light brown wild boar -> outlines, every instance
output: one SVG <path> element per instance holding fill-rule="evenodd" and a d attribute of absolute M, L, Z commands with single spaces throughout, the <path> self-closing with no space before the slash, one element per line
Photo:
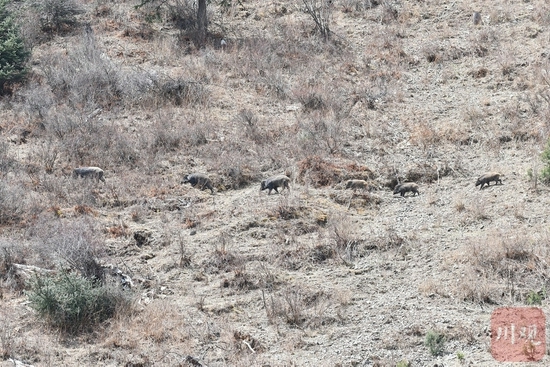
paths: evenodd
<path fill-rule="evenodd" d="M 358 179 L 351 179 L 346 182 L 346 184 L 345 188 L 348 189 L 352 189 L 356 190 L 359 189 L 366 190 L 370 191 L 370 187 L 367 181 Z"/>
<path fill-rule="evenodd" d="M 407 192 L 412 192 L 413 196 L 420 195 L 419 190 L 418 192 L 419 187 L 416 183 L 412 182 L 406 182 L 408 183 L 399 184 L 394 188 L 393 194 L 401 193 L 400 194 L 403 198 Z"/>
<path fill-rule="evenodd" d="M 104 183 L 105 183 L 104 172 L 101 168 L 97 167 L 78 167 L 80 168 L 75 168 L 73 171 L 73 178 L 81 177 L 84 178 L 93 178 L 99 181 L 100 180 Z"/>
<path fill-rule="evenodd" d="M 214 192 L 211 180 L 205 175 L 201 173 L 196 173 L 185 176 L 183 183 L 189 183 L 194 187 L 198 185 L 199 189 L 203 190 L 204 189 L 206 188 L 211 190 L 211 193 L 215 193 Z"/>
<path fill-rule="evenodd" d="M 275 192 L 279 193 L 278 188 L 278 187 L 282 187 L 281 193 L 285 188 L 289 190 L 290 190 L 289 185 L 290 179 L 285 175 L 276 175 L 278 176 L 273 176 L 265 180 L 261 181 L 261 186 L 260 191 L 262 191 L 269 188 L 268 195 L 272 192 L 270 191 L 275 190 Z"/>
<path fill-rule="evenodd" d="M 484 185 L 487 184 L 487 186 L 490 186 L 490 182 L 494 181 L 496 185 L 497 184 L 502 184 L 502 180 L 500 178 L 501 174 L 497 172 L 490 172 L 485 174 L 478 178 L 475 186 L 477 187 L 477 186 L 481 185 L 480 190 L 483 189 Z"/>

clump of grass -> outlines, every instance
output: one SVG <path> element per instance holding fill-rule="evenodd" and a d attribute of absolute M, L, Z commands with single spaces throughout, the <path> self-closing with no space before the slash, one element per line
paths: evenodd
<path fill-rule="evenodd" d="M 547 290 L 543 289 L 540 291 L 532 291 L 534 290 L 529 291 L 526 297 L 525 303 L 532 306 L 535 305 L 542 305 L 542 301 L 547 298 L 546 297 L 546 291 Z"/>
<path fill-rule="evenodd" d="M 233 238 L 229 233 L 223 232 L 219 236 L 212 252 L 208 260 L 204 262 L 204 267 L 208 272 L 216 274 L 233 271 L 238 268 L 243 264 L 244 260 L 242 256 L 233 252 L 231 248 L 233 244 Z"/>
<path fill-rule="evenodd" d="M 546 148 L 541 155 L 541 158 L 543 162 L 544 166 L 544 167 L 540 173 L 540 177 L 542 182 L 546 184 L 550 184 L 550 139 L 547 144 Z"/>
<path fill-rule="evenodd" d="M 445 335 L 440 333 L 436 331 L 431 330 L 427 332 L 424 344 L 429 349 L 431 356 L 438 356 L 443 354 L 444 350 L 444 346 L 446 339 Z"/>

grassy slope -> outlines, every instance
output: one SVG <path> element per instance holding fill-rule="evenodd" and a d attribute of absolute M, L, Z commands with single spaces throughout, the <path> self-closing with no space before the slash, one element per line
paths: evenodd
<path fill-rule="evenodd" d="M 548 137 L 546 83 L 549 9 L 543 1 L 501 4 L 479 1 L 472 5 L 445 1 L 408 2 L 358 11 L 344 6 L 361 2 L 338 2 L 333 15 L 334 43 L 325 44 L 314 34 L 311 19 L 292 2 L 247 1 L 223 15 L 211 6 L 212 29 L 223 34 L 229 46 L 222 50 L 215 45 L 199 51 L 187 43 L 177 43 L 178 33 L 170 23 L 145 23 L 145 15 L 132 9 L 133 3 L 82 4 L 86 11 L 80 20 L 90 22 L 94 35 L 94 50 L 104 55 L 83 64 L 92 75 L 102 75 L 102 59 L 112 62 L 107 84 L 77 79 L 84 67 L 71 74 L 85 40 L 81 30 L 38 44 L 33 51 L 33 84 L 20 89 L 15 99 L 3 102 L 3 133 L 7 138 L 25 128 L 32 132 L 25 144 L 10 144 L 3 160 L 16 162 L 2 172 L 7 193 L 3 213 L 17 200 L 22 214 L 4 226 L 2 244 L 15 252 L 17 262 L 52 268 L 58 260 L 43 244 L 45 228 L 59 222 L 77 222 L 88 215 L 101 229 L 98 234 L 104 246 L 101 261 L 122 267 L 137 283 L 136 313 L 124 314 L 90 334 L 69 340 L 36 321 L 10 280 L 3 281 L 0 324 L 3 354 L 39 365 L 179 365 L 189 354 L 209 365 L 361 365 L 368 361 L 388 366 L 407 359 L 415 366 L 441 362 L 459 365 L 455 353 L 462 350 L 475 365 L 493 365 L 488 349 L 489 317 L 495 305 L 524 305 L 528 292 L 545 289 L 548 235 L 546 214 L 548 189 L 528 180 L 527 170 L 541 170 L 540 154 Z M 283 171 L 292 176 L 291 192 L 281 196 L 258 192 L 260 178 Z M 101 165 L 106 171 L 107 185 L 72 181 L 66 174 L 80 164 Z M 388 185 L 393 178 L 416 174 L 421 188 L 420 197 L 394 198 Z M 219 191 L 214 196 L 180 184 L 183 173 L 205 171 L 213 177 Z M 428 330 L 442 331 L 448 338 L 445 355 L 433 358 L 422 344 Z M 504 173 L 503 185 L 480 190 L 474 187 L 475 178 L 489 169 Z M 377 190 L 368 194 L 343 190 L 339 182 L 351 177 L 368 178 Z M 178 80 L 189 90 L 182 105 L 174 105 L 163 86 Z M 133 239 L 136 230 L 151 233 L 151 240 L 139 248 Z M 63 75 L 74 75 L 65 95 L 56 83 Z M 328 162 L 320 172 L 304 161 L 309 156 Z M 484 24 L 476 27 L 471 22 L 472 11 L 482 9 Z M 47 158 L 57 152 L 53 173 L 46 173 Z M 321 108 L 306 108 L 317 100 Z M 103 108 L 97 116 L 87 117 L 98 108 Z M 59 74 L 47 70 L 55 63 Z M 109 92 L 116 85 L 122 92 Z"/>

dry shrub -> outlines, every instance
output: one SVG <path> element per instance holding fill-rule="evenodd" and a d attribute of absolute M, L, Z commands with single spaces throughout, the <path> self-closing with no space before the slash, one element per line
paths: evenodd
<path fill-rule="evenodd" d="M 326 261 L 335 257 L 337 253 L 335 248 L 334 248 L 333 244 L 316 244 L 310 251 L 310 258 L 313 263 L 322 263 Z"/>
<path fill-rule="evenodd" d="M 282 133 L 280 129 L 272 129 L 270 124 L 261 124 L 256 114 L 252 111 L 248 109 L 244 109 L 239 112 L 238 117 L 240 121 L 239 121 L 244 128 L 242 131 L 243 137 L 245 137 L 260 147 L 259 149 L 263 150 L 265 146 L 271 145 Z"/>
<path fill-rule="evenodd" d="M 85 33 L 81 42 L 70 50 L 68 56 L 60 54 L 51 54 L 41 63 L 46 81 L 57 99 L 71 103 L 71 107 L 86 106 L 109 108 L 122 99 L 123 92 L 119 84 L 120 72 L 119 67 L 105 57 L 103 52 L 98 46 L 92 34 Z"/>
<path fill-rule="evenodd" d="M 467 73 L 472 76 L 475 78 L 483 78 L 487 76 L 489 72 L 487 68 L 483 67 L 480 68 L 475 70 L 472 70 Z"/>
<path fill-rule="evenodd" d="M 40 203 L 31 201 L 31 195 L 18 183 L 12 183 L 8 181 L 0 181 L 0 224 L 4 225 L 9 224 L 14 224 L 19 223 L 26 219 L 30 219 L 31 211 L 33 206 L 40 205 Z"/>
<path fill-rule="evenodd" d="M 351 246 L 355 248 L 363 241 L 359 237 L 355 232 L 353 224 L 350 217 L 344 213 L 338 213 L 329 217 L 327 228 L 329 232 L 329 240 L 335 244 L 337 249 L 345 249 Z"/>
<path fill-rule="evenodd" d="M 84 277 L 96 281 L 100 281 L 104 279 L 104 272 L 98 261 L 104 254 L 104 240 L 102 232 L 93 218 L 89 216 L 83 216 L 72 220 L 60 218 L 60 219 L 44 219 L 35 224 L 31 231 L 32 236 L 39 244 L 38 250 L 41 255 L 41 259 L 46 267 L 50 267 L 56 264 L 76 270 Z"/>
<path fill-rule="evenodd" d="M 345 142 L 347 141 L 348 125 L 347 121 L 338 117 L 335 113 L 330 112 L 328 113 L 313 113 L 308 117 L 303 119 L 300 124 L 299 143 L 303 150 L 308 154 L 315 154 L 319 152 L 327 152 L 330 154 L 335 154 L 341 151 Z"/>
<path fill-rule="evenodd" d="M 299 102 L 303 105 L 305 111 L 308 112 L 315 110 L 320 110 L 325 109 L 328 107 L 326 102 L 321 93 L 309 90 L 300 90 L 294 92 L 295 98 L 297 98 Z"/>
<path fill-rule="evenodd" d="M 497 33 L 493 30 L 485 29 L 485 28 L 479 30 L 471 35 L 470 40 L 470 49 L 472 54 L 478 57 L 485 57 L 488 53 L 492 46 L 498 43 Z"/>
<path fill-rule="evenodd" d="M 396 229 L 391 227 L 386 230 L 385 234 L 378 236 L 373 244 L 376 248 L 382 251 L 389 251 L 393 249 L 397 250 L 400 252 L 406 252 L 410 244 L 411 240 L 410 236 L 404 236 L 399 233 Z"/>
<path fill-rule="evenodd" d="M 287 83 L 280 71 L 296 65 L 284 56 L 290 42 L 280 42 L 278 39 L 253 37 L 240 40 L 237 47 L 231 48 L 231 52 L 222 59 L 224 69 L 230 69 L 240 77 L 244 77 L 251 78 L 251 81 L 256 83 L 256 89 L 260 94 L 273 93 L 281 93 L 280 97 L 286 98 L 288 91 Z M 272 81 L 275 77 L 280 79 L 277 81 Z"/>
<path fill-rule="evenodd" d="M 467 266 L 468 271 L 472 273 L 472 284 L 463 284 L 463 289 L 459 289 L 460 294 L 470 295 L 466 298 L 482 301 L 489 299 L 494 302 L 498 301 L 501 297 L 509 297 L 512 302 L 523 301 L 524 295 L 533 289 L 543 289 L 546 285 L 546 280 L 550 274 L 550 268 L 547 264 L 550 259 L 550 254 L 547 247 L 547 234 L 536 234 L 532 236 L 503 232 L 491 233 L 485 240 L 475 240 L 469 244 L 464 256 L 464 262 Z M 476 292 L 479 283 L 485 284 L 485 296 L 481 297 Z"/>
<path fill-rule="evenodd" d="M 274 260 L 274 262 L 277 266 L 288 270 L 295 271 L 301 269 L 305 265 L 308 256 L 307 249 L 303 246 L 299 245 L 292 249 L 283 248 L 282 250 L 279 250 Z"/>
<path fill-rule="evenodd" d="M 132 221 L 133 221 L 137 223 L 141 223 L 144 221 L 147 214 L 147 210 L 144 205 L 134 205 L 134 206 L 130 208 L 130 213 Z"/>
<path fill-rule="evenodd" d="M 217 241 L 212 252 L 208 259 L 204 261 L 203 268 L 208 272 L 216 274 L 222 272 L 228 272 L 233 271 L 243 265 L 244 260 L 242 256 L 233 252 L 230 248 L 232 247 L 233 239 L 229 233 L 223 232 L 218 236 Z"/>
<path fill-rule="evenodd" d="M 10 151 L 10 147 L 8 142 L 4 141 L 0 141 L 0 177 L 4 177 L 8 172 L 16 170 L 20 167 L 19 166 L 18 162 L 15 158 Z"/>
<path fill-rule="evenodd" d="M 123 37 L 129 37 L 139 41 L 139 40 L 143 40 L 150 41 L 154 38 L 155 34 L 155 30 L 148 24 L 141 23 L 140 25 L 134 26 L 130 25 L 125 27 L 122 33 Z"/>
<path fill-rule="evenodd" d="M 156 345 L 170 345 L 171 341 L 180 343 L 188 340 L 189 336 L 186 332 L 185 320 L 178 310 L 176 305 L 171 304 L 164 299 L 160 300 L 153 300 L 138 312 L 127 312 L 118 316 L 106 331 L 104 344 L 109 347 L 118 348 L 123 348 L 131 350 L 140 350 L 148 349 Z"/>
<path fill-rule="evenodd" d="M 405 124 L 410 135 L 410 139 L 412 143 L 419 146 L 424 150 L 427 150 L 431 148 L 435 145 L 439 145 L 443 142 L 446 142 L 462 144 L 468 144 L 471 142 L 471 138 L 468 132 L 455 123 L 438 123 L 437 126 L 424 121 L 413 121 Z"/>
<path fill-rule="evenodd" d="M 246 266 L 244 264 L 237 267 L 233 272 L 233 279 L 229 280 L 225 278 L 222 282 L 222 287 L 230 287 L 235 288 L 241 290 L 253 290 L 258 288 L 259 286 L 258 282 L 255 278 L 255 274 L 252 274 L 246 270 Z"/>
<path fill-rule="evenodd" d="M 277 293 L 266 294 L 266 292 L 262 292 L 264 306 L 269 322 L 275 325 L 280 320 L 290 325 L 298 327 L 318 327 L 326 324 L 333 320 L 325 314 L 330 303 L 330 296 L 325 293 L 321 290 L 314 292 L 303 287 L 294 285 L 288 287 Z"/>
<path fill-rule="evenodd" d="M 259 181 L 261 177 L 257 169 L 246 164 L 241 165 L 237 164 L 234 164 L 224 170 L 223 173 L 224 174 L 223 179 L 224 186 L 229 188 L 236 189 L 242 188 Z"/>
<path fill-rule="evenodd" d="M 481 277 L 472 269 L 465 272 L 454 288 L 454 292 L 459 299 L 476 303 L 496 304 L 502 294 L 499 290 L 496 284 L 484 277 Z"/>
<path fill-rule="evenodd" d="M 150 130 L 151 134 L 151 151 L 155 153 L 159 152 L 164 153 L 176 151 L 180 149 L 186 139 L 186 133 L 182 127 L 188 125 L 188 124 L 180 122 L 181 120 L 174 116 L 169 115 L 164 111 L 160 111 L 157 119 L 152 122 Z"/>
<path fill-rule="evenodd" d="M 42 31 L 50 34 L 57 33 L 64 33 L 69 31 L 76 26 L 77 22 L 76 16 L 84 11 L 80 5 L 74 0 L 33 0 L 32 4 L 40 15 L 40 25 Z"/>
<path fill-rule="evenodd" d="M 75 110 L 63 105 L 57 109 L 52 109 L 44 119 L 45 132 L 50 135 L 33 156 L 39 162 L 47 169 L 52 169 L 61 156 L 77 165 L 89 165 L 90 161 L 94 165 L 106 167 L 112 164 L 122 164 L 134 167 L 138 162 L 141 154 L 134 138 L 121 127 L 111 124 L 99 117 L 102 110 L 98 109 L 90 113 L 82 110 Z"/>
<path fill-rule="evenodd" d="M 487 203 L 486 201 L 482 199 L 483 200 L 476 200 L 469 205 L 470 211 L 470 212 L 475 220 L 487 220 L 491 218 L 487 212 Z"/>
<path fill-rule="evenodd" d="M 220 183 L 223 187 L 228 188 L 237 189 L 245 187 L 253 183 L 259 183 L 261 176 L 258 159 L 256 155 L 248 151 L 247 145 L 240 142 L 229 141 L 219 144 L 210 144 L 209 149 L 211 150 L 207 154 L 212 157 L 212 166 L 213 170 L 221 174 Z"/>
<path fill-rule="evenodd" d="M 204 105 L 209 99 L 209 92 L 203 81 L 199 81 L 191 79 L 178 78 L 176 79 L 161 80 L 157 82 L 155 89 L 159 99 L 159 102 L 166 101 L 171 103 L 176 106 L 189 105 Z"/>
<path fill-rule="evenodd" d="M 330 161 L 319 156 L 309 156 L 298 163 L 298 179 L 304 183 L 310 183 L 316 187 L 332 185 L 348 179 L 359 179 L 368 180 L 374 178 L 374 172 L 367 167 L 354 162 L 345 160 L 335 161 Z"/>
<path fill-rule="evenodd" d="M 540 25 L 545 26 L 550 25 L 550 7 L 546 2 L 542 2 L 542 4 L 537 4 L 534 6 L 534 10 L 531 14 L 531 16 L 532 20 L 538 22 Z"/>
<path fill-rule="evenodd" d="M 386 181 L 384 185 L 389 188 L 394 189 L 397 184 L 405 182 L 430 183 L 438 181 L 443 177 L 450 175 L 454 171 L 446 162 L 445 165 L 425 163 L 414 163 L 408 167 L 406 171 L 402 173 L 396 170 L 386 172 Z"/>
<path fill-rule="evenodd" d="M 436 128 L 427 122 L 423 121 L 413 121 L 415 122 L 406 123 L 406 126 L 409 131 L 410 137 L 411 142 L 416 145 L 420 146 L 422 149 L 426 150 L 441 142 L 445 140 L 445 136 L 441 135 Z"/>
<path fill-rule="evenodd" d="M 341 3 L 342 7 L 342 11 L 345 13 L 361 12 L 372 9 L 380 4 L 382 0 L 342 0 Z"/>
<path fill-rule="evenodd" d="M 268 208 L 271 217 L 280 219 L 285 220 L 297 219 L 303 216 L 306 209 L 302 206 L 299 198 L 295 195 L 282 195 L 271 209 L 270 211 Z"/>
<path fill-rule="evenodd" d="M 60 150 L 57 144 L 50 138 L 42 142 L 37 148 L 33 149 L 32 154 L 30 154 L 29 159 L 32 162 L 43 168 L 45 172 L 49 174 L 53 173 L 55 166 L 60 154 Z"/>
<path fill-rule="evenodd" d="M 461 212 L 463 212 L 466 208 L 466 206 L 464 202 L 462 197 L 459 197 L 455 199 L 454 204 L 455 209 L 460 213 Z"/>
<path fill-rule="evenodd" d="M 0 296 L 1 294 L 1 288 L 6 287 L 15 291 L 22 291 L 25 287 L 25 280 L 20 272 L 17 271 L 15 264 L 26 264 L 27 260 L 29 256 L 28 249 L 21 245 L 17 245 L 12 243 L 5 243 L 3 241 L 0 245 Z"/>
<path fill-rule="evenodd" d="M 329 28 L 334 8 L 334 4 L 329 0 L 302 0 L 305 8 L 305 12 L 310 15 L 315 24 L 316 29 L 327 42 L 330 38 L 332 33 Z"/>

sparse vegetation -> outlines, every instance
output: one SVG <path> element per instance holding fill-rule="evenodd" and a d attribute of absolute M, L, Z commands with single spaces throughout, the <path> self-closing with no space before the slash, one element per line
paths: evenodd
<path fill-rule="evenodd" d="M 546 292 L 544 289 L 541 291 L 529 291 L 526 297 L 525 303 L 528 305 L 533 306 L 538 305 L 542 305 L 542 301 L 546 299 Z"/>
<path fill-rule="evenodd" d="M 550 183 L 550 139 L 547 143 L 545 150 L 543 151 L 541 156 L 543 163 L 543 168 L 539 175 L 542 181 L 546 184 Z"/>
<path fill-rule="evenodd" d="M 0 2 L 8 15 L 8 46 L 12 46 L 14 70 L 23 72 L 5 85 L 0 102 L 0 357 L 31 365 L 209 366 L 294 365 L 431 365 L 459 361 L 461 348 L 472 366 L 491 359 L 486 344 L 490 310 L 502 304 L 545 306 L 550 267 L 548 222 L 550 159 L 550 61 L 542 44 L 550 38 L 548 6 L 543 0 L 496 5 L 485 0 L 475 3 L 367 0 L 236 1 L 146 0 L 136 2 L 118 1 L 33 0 Z M 290 185 L 278 194 L 261 189 L 261 181 L 284 174 Z M 75 167 L 102 168 L 105 182 L 72 177 Z M 392 196 L 396 184 L 417 182 L 420 195 Z M 477 177 L 495 169 L 502 174 L 502 182 L 475 186 Z M 184 184 L 192 173 L 207 174 L 213 188 Z M 136 298 L 136 307 L 124 311 L 128 294 Z M 442 331 L 449 354 L 439 344 Z M 471 12 L 482 11 L 476 25 Z"/>
<path fill-rule="evenodd" d="M 442 355 L 444 351 L 446 338 L 444 334 L 437 332 L 438 331 L 429 330 L 426 334 L 424 345 L 428 348 L 431 355 L 436 356 Z"/>

